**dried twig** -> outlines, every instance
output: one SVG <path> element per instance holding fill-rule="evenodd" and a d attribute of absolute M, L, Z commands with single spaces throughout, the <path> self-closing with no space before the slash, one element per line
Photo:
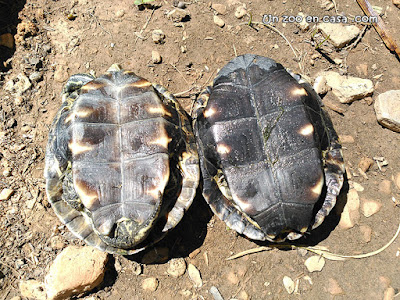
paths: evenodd
<path fill-rule="evenodd" d="M 260 25 L 262 25 L 276 32 L 277 33 L 284 39 L 291 49 L 295 56 L 297 61 L 299 61 L 299 59 L 298 55 L 296 51 L 290 42 L 282 32 L 281 32 L 276 28 L 268 24 L 267 24 L 260 22 L 251 22 L 251 24 Z M 298 62 L 299 66 L 299 67 L 302 71 L 302 67 L 300 62 Z M 243 24 L 238 24 L 241 25 L 249 25 L 249 23 L 241 23 Z"/>
<path fill-rule="evenodd" d="M 187 84 L 189 84 L 189 82 L 188 82 L 183 74 L 174 64 L 170 63 L 171 66 L 180 74 Z"/>
<path fill-rule="evenodd" d="M 139 33 L 135 35 L 137 35 L 137 37 L 135 41 L 135 45 L 142 34 L 143 32 L 147 27 L 148 26 L 151 19 L 154 13 L 155 9 L 153 7 L 153 9 L 150 16 L 147 20 L 146 22 Z"/>
<path fill-rule="evenodd" d="M 381 17 L 374 10 L 368 1 L 369 0 L 357 0 L 357 1 L 359 5 L 367 16 L 370 17 L 372 16 L 377 18 L 378 22 L 372 22 L 372 24 L 379 35 L 389 50 L 396 53 L 399 59 L 400 57 L 400 49 L 390 34 L 383 21 Z"/>
<path fill-rule="evenodd" d="M 262 246 L 257 248 L 249 249 L 227 258 L 226 260 L 230 260 L 238 258 L 243 256 L 260 252 L 272 250 L 272 248 L 285 248 L 290 247 L 294 249 L 302 248 L 322 256 L 327 259 L 334 260 L 339 260 L 341 261 L 349 259 L 358 259 L 370 257 L 378 254 L 382 252 L 387 248 L 393 243 L 400 233 L 400 224 L 395 234 L 389 242 L 382 247 L 375 251 L 367 253 L 356 255 L 345 255 L 337 254 L 329 252 L 326 248 L 317 246 L 315 247 L 298 246 L 283 244 L 279 245 L 273 244 L 268 247 Z"/>

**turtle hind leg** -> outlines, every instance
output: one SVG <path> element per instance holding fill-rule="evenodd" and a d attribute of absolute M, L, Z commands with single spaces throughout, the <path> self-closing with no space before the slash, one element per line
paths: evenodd
<path fill-rule="evenodd" d="M 324 168 L 326 189 L 326 196 L 321 208 L 318 211 L 315 216 L 314 221 L 312 225 L 312 229 L 316 228 L 322 223 L 325 218 L 331 211 L 336 204 L 336 200 L 338 196 L 343 185 L 345 169 L 342 152 L 338 143 L 334 143 L 332 148 L 324 155 L 324 160 L 325 164 Z"/>

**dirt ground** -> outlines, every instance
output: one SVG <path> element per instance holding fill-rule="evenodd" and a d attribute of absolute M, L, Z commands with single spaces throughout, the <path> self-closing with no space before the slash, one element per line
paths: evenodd
<path fill-rule="evenodd" d="M 45 149 L 50 124 L 61 102 L 60 93 L 63 85 L 71 74 L 93 71 L 100 75 L 113 63 L 118 63 L 151 81 L 163 84 L 173 93 L 177 93 L 184 108 L 190 110 L 193 99 L 203 87 L 210 83 L 218 70 L 237 54 L 252 53 L 271 57 L 293 70 L 313 78 L 320 71 L 329 69 L 372 80 L 375 86 L 374 99 L 381 93 L 400 87 L 400 62 L 385 46 L 373 28 L 368 27 L 355 48 L 329 53 L 327 57 L 319 56 L 311 39 L 314 30 L 302 31 L 293 23 L 284 24 L 281 19 L 274 27 L 284 34 L 296 50 L 299 60 L 281 36 L 268 28 L 255 24 L 248 26 L 250 15 L 253 22 L 261 22 L 263 14 L 296 16 L 300 12 L 312 16 L 335 15 L 335 9 L 324 10 L 319 1 L 305 5 L 305 1 L 245 1 L 233 0 L 212 2 L 226 5 L 226 11 L 218 16 L 226 22 L 222 29 L 213 22 L 215 10 L 211 9 L 209 1 L 189 1 L 185 10 L 191 15 L 178 24 L 165 15 L 174 8 L 171 0 L 154 2 L 158 7 L 139 10 L 132 0 L 111 1 L 99 0 L 20 0 L 13 3 L 8 28 L 16 37 L 16 51 L 1 47 L 1 56 L 5 65 L 0 76 L 0 160 L 0 191 L 7 187 L 15 192 L 9 199 L 0 202 L 0 300 L 6 300 L 20 295 L 18 284 L 20 280 L 32 279 L 43 280 L 49 266 L 59 252 L 68 244 L 82 244 L 58 220 L 46 199 L 43 174 Z M 224 299 L 381 299 L 390 293 L 398 294 L 400 287 L 400 239 L 395 240 L 386 250 L 369 258 L 340 261 L 327 260 L 321 272 L 309 273 L 303 262 L 313 254 L 295 250 L 270 250 L 227 261 L 227 257 L 258 245 L 227 229 L 224 223 L 212 216 L 200 195 L 181 224 L 155 247 L 162 254 L 160 260 L 143 266 L 142 274 L 134 275 L 133 264 L 154 249 L 133 257 L 112 257 L 103 284 L 84 297 L 92 299 L 213 299 L 209 291 L 211 286 L 217 287 Z M 360 184 L 364 190 L 358 193 L 362 201 L 375 200 L 383 205 L 379 212 L 367 218 L 362 213 L 354 228 L 345 230 L 337 226 L 349 187 L 346 183 L 337 207 L 323 225 L 302 242 L 326 247 L 332 252 L 351 255 L 370 252 L 380 248 L 391 239 L 399 225 L 399 209 L 393 201 L 400 201 L 400 191 L 393 180 L 400 171 L 400 135 L 379 125 L 369 98 L 341 106 L 345 111 L 341 114 L 328 109 L 339 135 L 352 137 L 354 141 L 343 143 L 345 160 L 350 181 Z M 177 279 L 167 275 L 167 260 L 179 256 L 199 268 L 204 286 L 195 288 L 186 273 Z M 387 0 L 373 0 L 372 4 L 381 7 L 384 21 L 394 37 L 400 42 L 400 10 Z M 6 83 L 20 74 L 31 76 L 32 86 L 18 96 L 5 89 Z M 364 15 L 354 0 L 336 0 L 338 13 L 351 17 Z M 388 164 L 379 168 L 376 161 L 364 177 L 357 169 L 361 157 L 384 157 Z M 152 276 L 159 280 L 159 286 L 155 292 L 143 291 L 142 280 Z M 161 29 L 166 35 L 164 44 L 154 44 L 151 35 L 153 29 Z M 290 296 L 283 286 L 284 275 L 290 277 L 298 287 Z M 248 14 L 241 19 L 235 17 L 236 7 L 246 4 Z M 157 50 L 163 58 L 160 64 L 152 63 L 151 50 Z M 334 64 L 335 59 L 342 59 L 342 65 Z M 364 24 L 356 24 L 363 30 Z M 372 230 L 369 242 L 368 230 Z"/>

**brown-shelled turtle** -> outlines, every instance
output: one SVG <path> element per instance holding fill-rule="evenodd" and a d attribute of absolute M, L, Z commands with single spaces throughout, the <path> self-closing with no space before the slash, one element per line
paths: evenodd
<path fill-rule="evenodd" d="M 129 71 L 124 71 L 117 65 L 113 65 L 106 74 L 96 78 L 89 75 L 79 74 L 71 76 L 63 90 L 61 107 L 57 113 L 50 131 L 46 155 L 45 172 L 47 197 L 58 216 L 74 234 L 89 244 L 109 253 L 133 254 L 161 239 L 167 231 L 176 226 L 192 202 L 197 188 L 200 174 L 196 144 L 188 116 L 171 94 L 158 84 L 153 84 Z"/>
<path fill-rule="evenodd" d="M 222 68 L 215 79 L 212 87 L 208 87 L 199 97 L 194 108 L 194 130 L 197 141 L 203 180 L 203 195 L 216 215 L 239 233 L 255 240 L 281 241 L 297 239 L 310 229 L 319 226 L 332 209 L 343 184 L 344 168 L 341 147 L 329 116 L 322 108 L 321 100 L 312 87 L 298 76 L 287 71 L 272 59 L 255 55 L 247 54 L 235 58 Z"/>

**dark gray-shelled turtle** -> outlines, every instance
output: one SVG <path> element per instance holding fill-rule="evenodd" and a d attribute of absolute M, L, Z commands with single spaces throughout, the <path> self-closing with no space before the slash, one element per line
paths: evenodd
<path fill-rule="evenodd" d="M 297 239 L 310 229 L 319 226 L 332 209 L 343 184 L 344 166 L 341 147 L 329 116 L 322 108 L 321 100 L 309 84 L 303 81 L 301 77 L 285 70 L 282 66 L 271 59 L 255 55 L 247 54 L 235 58 L 222 68 L 216 77 L 212 87 L 208 87 L 199 97 L 194 108 L 194 130 L 197 141 L 203 180 L 203 195 L 216 215 L 239 233 L 256 240 L 282 241 L 286 239 Z"/>

